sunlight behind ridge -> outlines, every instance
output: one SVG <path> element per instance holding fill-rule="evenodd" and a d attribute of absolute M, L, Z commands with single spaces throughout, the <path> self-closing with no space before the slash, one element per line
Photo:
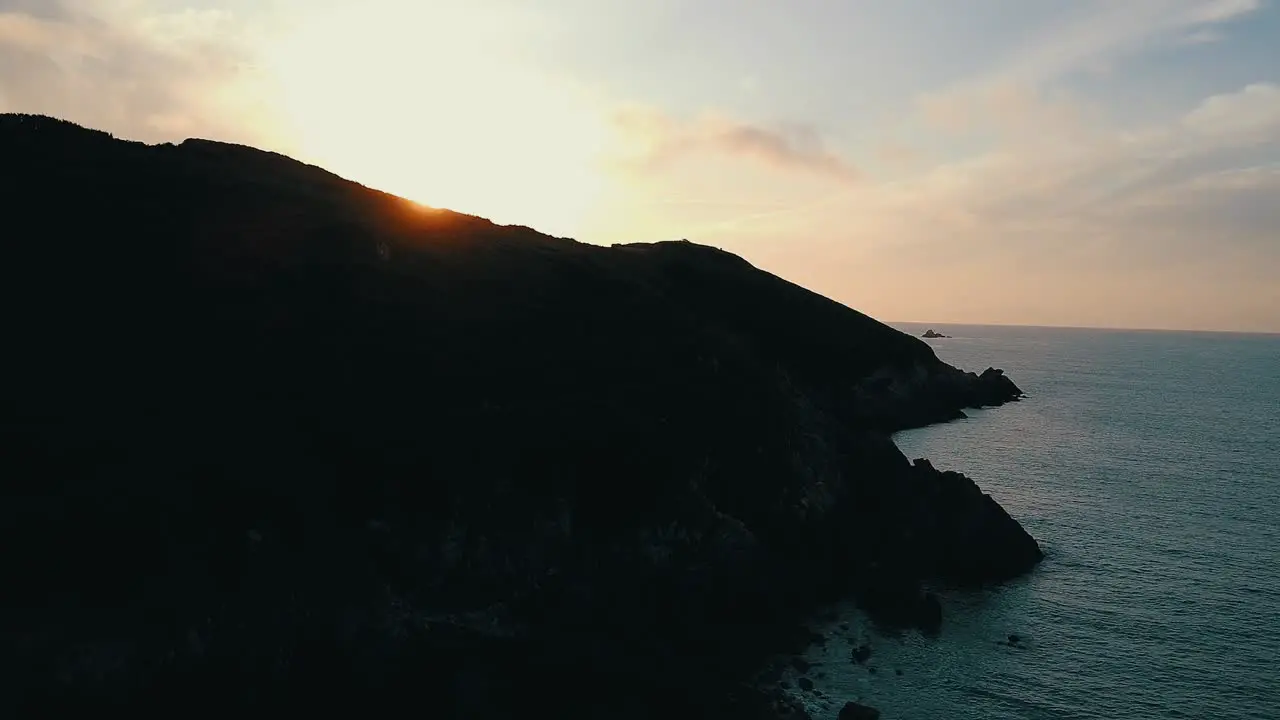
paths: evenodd
<path fill-rule="evenodd" d="M 279 105 L 301 154 L 340 173 L 430 206 L 483 215 L 497 222 L 527 224 L 555 234 L 573 235 L 604 182 L 597 162 L 606 133 L 604 117 L 583 92 L 522 68 L 517 58 L 504 56 L 502 32 L 487 18 L 470 17 L 465 11 L 421 7 L 410 17 L 374 12 L 367 8 L 341 9 L 307 19 L 272 51 L 269 68 L 280 88 Z"/>

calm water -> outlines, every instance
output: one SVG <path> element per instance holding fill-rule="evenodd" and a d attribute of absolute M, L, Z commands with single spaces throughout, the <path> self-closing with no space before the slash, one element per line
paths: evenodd
<path fill-rule="evenodd" d="M 994 591 L 945 598 L 946 622 L 940 639 L 879 637 L 854 610 L 842 611 L 850 630 L 826 627 L 835 639 L 809 652 L 822 666 L 810 673 L 826 700 L 812 694 L 814 718 L 832 718 L 846 699 L 860 699 L 883 710 L 886 720 L 1038 718 L 1235 718 L 1280 719 L 1280 336 L 1262 336 L 937 325 L 954 339 L 929 341 L 943 360 L 969 370 L 1002 366 L 1031 398 L 1002 408 L 971 413 L 971 419 L 900 434 L 896 440 L 905 453 L 970 475 L 1028 528 L 1046 550 L 1047 560 L 1031 576 Z M 874 673 L 850 663 L 848 642 L 841 635 L 872 643 Z M 1022 636 L 1020 648 L 1000 644 L 1011 632 Z M 926 327 L 902 324 L 900 328 L 918 336 Z"/>

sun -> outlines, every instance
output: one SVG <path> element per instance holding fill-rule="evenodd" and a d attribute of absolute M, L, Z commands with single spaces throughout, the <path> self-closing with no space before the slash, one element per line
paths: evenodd
<path fill-rule="evenodd" d="M 366 4 L 312 18 L 275 45 L 266 64 L 279 89 L 275 103 L 300 153 L 309 160 L 358 181 L 432 207 L 447 208 L 483 216 L 500 223 L 528 225 L 557 235 L 576 235 L 601 190 L 604 177 L 598 162 L 607 133 L 606 115 L 589 96 L 572 85 L 536 71 L 496 50 L 492 18 L 467 17 L 465 9 L 442 10 L 435 2 L 419 9 L 400 2 L 384 13 Z"/>

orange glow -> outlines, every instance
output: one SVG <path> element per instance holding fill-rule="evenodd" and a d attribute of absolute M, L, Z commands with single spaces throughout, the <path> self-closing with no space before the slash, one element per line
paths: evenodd
<path fill-rule="evenodd" d="M 580 92 L 523 69 L 518 61 L 495 55 L 496 39 L 485 36 L 487 19 L 464 17 L 461 10 L 398 6 L 395 14 L 373 12 L 361 5 L 313 17 L 272 49 L 269 68 L 281 88 L 278 102 L 303 156 L 341 174 L 425 204 L 485 216 L 497 222 L 528 224 L 556 234 L 575 234 L 602 184 L 596 161 L 605 132 L 603 116 Z"/>

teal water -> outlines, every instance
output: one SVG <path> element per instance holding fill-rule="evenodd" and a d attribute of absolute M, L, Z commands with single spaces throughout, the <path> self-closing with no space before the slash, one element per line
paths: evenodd
<path fill-rule="evenodd" d="M 848 607 L 837 622 L 821 628 L 834 638 L 809 653 L 820 664 L 816 692 L 805 693 L 815 718 L 832 718 L 845 700 L 857 699 L 882 709 L 886 720 L 1231 718 L 1280 719 L 1280 336 L 935 325 L 952 339 L 929 341 L 943 360 L 968 370 L 1002 366 L 1030 397 L 1002 408 L 973 412 L 968 420 L 902 433 L 895 439 L 908 457 L 929 457 L 937 467 L 968 473 L 1029 529 L 1048 554 L 1044 564 L 1028 577 L 989 592 L 944 595 L 945 623 L 941 638 L 883 637 Z M 849 642 L 870 642 L 874 655 L 866 668 L 851 664 Z M 1022 636 L 1018 648 L 1000 643 L 1011 634 Z M 918 336 L 927 327 L 902 324 L 899 328 Z"/>

